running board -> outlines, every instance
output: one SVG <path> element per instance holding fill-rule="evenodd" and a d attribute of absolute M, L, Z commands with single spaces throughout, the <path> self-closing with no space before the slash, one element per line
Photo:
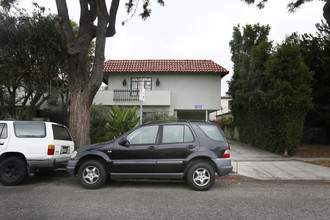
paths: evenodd
<path fill-rule="evenodd" d="M 183 179 L 184 177 L 184 173 L 111 173 L 111 178 L 127 178 L 138 179 L 142 178 L 149 179 Z"/>

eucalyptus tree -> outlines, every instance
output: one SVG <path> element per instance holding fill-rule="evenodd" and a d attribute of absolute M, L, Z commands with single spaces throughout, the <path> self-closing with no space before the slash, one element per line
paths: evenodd
<path fill-rule="evenodd" d="M 79 32 L 76 37 L 70 22 L 66 0 L 56 0 L 59 21 L 66 45 L 68 60 L 68 74 L 70 97 L 70 129 L 77 147 L 89 144 L 90 140 L 89 132 L 90 128 L 90 113 L 92 102 L 96 93 L 101 85 L 103 76 L 105 42 L 107 37 L 112 37 L 117 33 L 115 28 L 117 13 L 119 5 L 119 0 L 112 0 L 108 8 L 105 0 L 80 0 L 80 9 Z M 142 6 L 143 10 L 140 16 L 144 19 L 150 16 L 151 11 L 149 0 L 144 0 Z M 95 55 L 92 65 L 91 69 L 88 61 L 88 50 L 91 43 L 95 38 Z M 128 0 L 126 4 L 128 13 L 133 13 L 137 10 L 131 10 L 137 7 L 139 0 Z M 164 0 L 157 0 L 159 4 L 164 5 Z"/>

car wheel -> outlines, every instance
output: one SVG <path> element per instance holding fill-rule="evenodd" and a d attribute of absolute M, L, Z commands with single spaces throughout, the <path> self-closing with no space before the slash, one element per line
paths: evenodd
<path fill-rule="evenodd" d="M 197 162 L 190 167 L 187 173 L 187 181 L 190 187 L 195 190 L 200 191 L 205 191 L 212 187 L 215 181 L 215 172 L 213 168 L 208 163 L 204 162 Z"/>
<path fill-rule="evenodd" d="M 25 162 L 19 157 L 9 157 L 0 162 L 0 182 L 5 185 L 11 186 L 18 185 L 23 182 L 23 181 L 27 175 L 27 171 Z"/>
<path fill-rule="evenodd" d="M 107 176 L 107 174 L 106 169 L 102 163 L 96 160 L 88 160 L 81 165 L 78 171 L 78 179 L 81 185 L 82 184 L 85 188 L 90 189 L 96 189 L 102 186 L 106 180 Z"/>

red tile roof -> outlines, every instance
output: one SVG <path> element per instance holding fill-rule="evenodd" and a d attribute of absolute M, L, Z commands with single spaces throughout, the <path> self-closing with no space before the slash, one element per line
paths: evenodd
<path fill-rule="evenodd" d="M 104 63 L 104 72 L 197 72 L 195 73 L 203 72 L 210 72 L 221 73 L 222 77 L 229 73 L 229 71 L 211 60 L 109 60 Z"/>

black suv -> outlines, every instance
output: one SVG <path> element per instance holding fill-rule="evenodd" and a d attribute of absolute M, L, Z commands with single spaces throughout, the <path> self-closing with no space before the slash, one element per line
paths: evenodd
<path fill-rule="evenodd" d="M 102 186 L 106 180 L 108 173 L 112 179 L 119 178 L 174 179 L 186 179 L 191 188 L 195 190 L 207 190 L 214 184 L 216 172 L 219 176 L 226 175 L 232 171 L 230 155 L 230 147 L 221 129 L 215 124 L 207 122 L 191 122 L 152 122 L 144 124 L 133 129 L 123 135 L 114 141 L 86 146 L 78 149 L 73 155 L 67 166 L 67 170 L 71 175 L 78 174 L 78 180 L 85 188 L 92 189 L 98 188 Z"/>

